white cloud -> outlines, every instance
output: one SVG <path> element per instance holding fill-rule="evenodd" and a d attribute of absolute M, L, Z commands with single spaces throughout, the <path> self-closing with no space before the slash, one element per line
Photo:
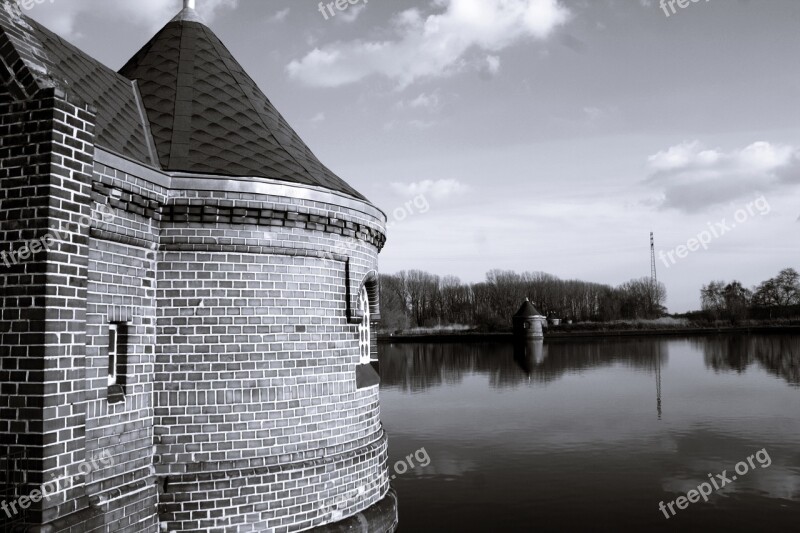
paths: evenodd
<path fill-rule="evenodd" d="M 435 121 L 431 121 L 416 119 L 412 119 L 407 123 L 412 127 L 417 129 L 424 130 L 434 127 L 438 123 Z"/>
<path fill-rule="evenodd" d="M 483 62 L 480 66 L 480 71 L 483 76 L 489 78 L 493 78 L 499 73 L 501 64 L 501 60 L 499 56 L 493 55 L 486 55 Z"/>
<path fill-rule="evenodd" d="M 425 93 L 421 93 L 417 97 L 407 101 L 402 101 L 397 104 L 401 109 L 407 108 L 410 109 L 420 109 L 432 111 L 437 111 L 441 105 L 441 98 L 438 91 L 429 94 Z"/>
<path fill-rule="evenodd" d="M 603 119 L 607 114 L 605 111 L 599 108 L 595 107 L 587 106 L 589 107 L 584 107 L 583 111 L 587 118 L 591 121 L 595 121 Z"/>
<path fill-rule="evenodd" d="M 439 122 L 432 120 L 411 119 L 409 120 L 390 120 L 383 125 L 385 131 L 394 131 L 400 128 L 406 127 L 418 130 L 427 130 L 435 127 Z"/>
<path fill-rule="evenodd" d="M 138 25 L 150 31 L 155 31 L 164 25 L 180 11 L 181 3 L 174 0 L 149 0 L 123 1 L 93 0 L 70 0 L 38 5 L 25 13 L 67 39 L 75 39 L 81 36 L 76 27 L 78 21 L 89 16 L 104 20 L 121 21 Z M 201 0 L 197 6 L 197 12 L 210 23 L 218 11 L 224 8 L 232 9 L 237 7 L 239 0 Z"/>
<path fill-rule="evenodd" d="M 797 180 L 800 175 L 800 150 L 795 147 L 764 142 L 756 142 L 742 149 L 725 152 L 714 149 L 707 149 L 698 141 L 681 143 L 648 157 L 648 163 L 651 173 L 648 182 L 663 187 L 662 207 L 679 209 L 686 212 L 696 212 L 707 207 L 724 203 L 757 192 L 765 192 Z"/>
<path fill-rule="evenodd" d="M 442 179 L 437 181 L 430 180 L 426 180 L 410 183 L 403 183 L 395 182 L 390 185 L 394 192 L 405 197 L 411 197 L 420 195 L 427 196 L 437 199 L 443 199 L 466 193 L 470 188 L 455 179 Z"/>
<path fill-rule="evenodd" d="M 285 9 L 277 11 L 270 19 L 271 22 L 284 22 L 290 13 L 291 9 L 287 7 Z"/>
<path fill-rule="evenodd" d="M 393 30 L 397 36 L 394 40 L 337 42 L 311 51 L 301 59 L 292 61 L 286 68 L 293 79 L 313 86 L 334 87 L 357 82 L 371 75 L 382 75 L 405 87 L 420 79 L 451 75 L 464 69 L 468 64 L 468 52 L 474 49 L 486 52 L 483 57 L 495 57 L 495 68 L 499 68 L 499 58 L 494 54 L 527 39 L 546 39 L 559 27 L 566 23 L 571 13 L 558 0 L 435 0 L 433 5 L 445 11 L 424 16 L 419 9 L 408 9 L 396 15 L 393 20 Z"/>

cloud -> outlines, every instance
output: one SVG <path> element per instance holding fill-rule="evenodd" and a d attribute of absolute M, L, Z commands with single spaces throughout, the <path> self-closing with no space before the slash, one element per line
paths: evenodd
<path fill-rule="evenodd" d="M 270 22 L 284 22 L 290 13 L 291 9 L 290 8 L 286 8 L 276 12 L 272 17 L 269 18 Z"/>
<path fill-rule="evenodd" d="M 425 93 L 420 93 L 417 97 L 406 101 L 401 101 L 396 105 L 402 109 L 410 109 L 434 111 L 438 111 L 441 106 L 441 98 L 438 91 L 435 91 L 429 94 Z"/>
<path fill-rule="evenodd" d="M 389 40 L 336 42 L 311 51 L 302 58 L 288 63 L 287 70 L 292 78 L 310 86 L 334 87 L 355 83 L 373 75 L 384 76 L 396 82 L 403 88 L 421 79 L 451 75 L 465 69 L 471 63 L 469 51 L 480 50 L 482 62 L 500 66 L 496 53 L 525 40 L 535 39 L 544 40 L 569 20 L 570 12 L 557 0 L 434 0 L 433 5 L 445 11 L 424 16 L 420 9 L 412 8 L 401 12 L 393 17 L 391 29 L 397 37 Z M 498 61 L 491 61 L 486 57 L 495 57 Z"/>
<path fill-rule="evenodd" d="M 675 208 L 688 213 L 697 212 L 705 208 L 731 201 L 756 192 L 765 192 L 793 183 L 800 183 L 800 149 L 790 146 L 758 141 L 742 149 L 725 152 L 714 149 L 707 149 L 698 141 L 681 143 L 648 157 L 648 163 L 651 173 L 646 182 L 663 187 L 663 200 L 659 206 L 663 208 Z"/>
<path fill-rule="evenodd" d="M 501 60 L 499 56 L 493 55 L 486 55 L 483 61 L 479 66 L 479 71 L 481 75 L 484 79 L 490 79 L 495 77 L 499 73 L 501 65 Z"/>
<path fill-rule="evenodd" d="M 424 130 L 429 129 L 437 125 L 437 121 L 432 121 L 416 119 L 411 119 L 413 120 L 408 121 L 409 126 L 417 129 Z"/>
<path fill-rule="evenodd" d="M 602 119 L 606 117 L 607 113 L 603 110 L 596 107 L 588 106 L 583 108 L 583 111 L 586 117 L 591 121 L 597 121 Z"/>
<path fill-rule="evenodd" d="M 310 122 L 315 123 L 320 123 L 325 121 L 326 120 L 326 116 L 324 112 L 320 112 L 310 119 Z"/>
<path fill-rule="evenodd" d="M 149 31 L 155 31 L 167 23 L 180 9 L 180 2 L 173 0 L 146 0 L 126 1 L 90 0 L 70 0 L 38 5 L 25 13 L 67 39 L 78 39 L 81 35 L 77 28 L 78 21 L 89 17 L 111 21 L 120 21 L 144 27 Z M 210 23 L 218 11 L 225 8 L 232 9 L 237 8 L 238 0 L 203 0 L 199 2 L 196 11 Z"/>
<path fill-rule="evenodd" d="M 394 131 L 400 128 L 405 127 L 418 130 L 428 130 L 438 125 L 438 121 L 432 120 L 410 119 L 412 120 L 391 120 L 387 122 L 383 126 L 386 131 Z"/>
<path fill-rule="evenodd" d="M 454 196 L 465 194 L 470 188 L 455 179 L 442 179 L 437 181 L 430 180 L 426 180 L 410 183 L 403 183 L 395 182 L 390 185 L 393 191 L 398 194 L 405 197 L 412 197 L 420 195 L 427 196 L 440 200 Z"/>

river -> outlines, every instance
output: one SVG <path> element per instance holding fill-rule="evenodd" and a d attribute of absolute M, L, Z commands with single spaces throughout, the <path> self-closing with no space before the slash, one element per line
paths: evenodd
<path fill-rule="evenodd" d="M 383 423 L 389 435 L 392 483 L 399 497 L 399 532 L 487 531 L 796 531 L 800 522 L 800 337 L 787 335 L 761 336 L 732 335 L 706 337 L 552 341 L 517 348 L 509 343 L 381 344 L 381 398 Z"/>

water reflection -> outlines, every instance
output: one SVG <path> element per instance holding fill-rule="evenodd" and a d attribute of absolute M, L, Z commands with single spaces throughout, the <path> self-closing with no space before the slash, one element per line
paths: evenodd
<path fill-rule="evenodd" d="M 397 387 L 404 391 L 419 392 L 445 384 L 458 384 L 468 375 L 477 373 L 489 376 L 491 386 L 497 388 L 513 387 L 528 383 L 550 383 L 567 374 L 595 368 L 619 365 L 655 373 L 668 361 L 667 341 L 648 339 L 623 339 L 611 341 L 566 342 L 562 341 L 534 341 L 518 344 L 504 343 L 438 344 L 388 344 L 382 346 L 381 374 L 383 387 Z"/>
<path fill-rule="evenodd" d="M 784 379 L 793 386 L 800 386 L 800 338 L 793 336 L 756 336 L 735 335 L 704 338 L 691 340 L 694 346 L 703 350 L 707 366 L 717 371 L 743 373 L 750 367 L 757 364 L 772 374 Z"/>
<path fill-rule="evenodd" d="M 392 481 L 401 498 L 400 531 L 540 531 L 725 531 L 731 533 L 758 531 L 795 531 L 800 520 L 800 376 L 800 338 L 784 336 L 705 337 L 554 341 L 517 345 L 511 343 L 382 345 L 382 417 L 389 436 L 391 462 L 424 446 L 432 459 L 431 465 Z M 731 472 L 735 464 L 762 449 L 768 451 L 773 464 L 755 470 L 705 501 L 666 521 L 657 504 L 672 501 L 698 486 L 711 473 Z M 656 418 L 663 384 L 663 417 Z"/>
<path fill-rule="evenodd" d="M 476 373 L 488 375 L 492 387 L 512 387 L 527 383 L 547 383 L 557 380 L 566 374 L 618 364 L 653 373 L 660 389 L 660 371 L 668 362 L 668 339 L 638 338 L 601 341 L 530 341 L 525 343 L 415 344 L 382 344 L 381 374 L 384 387 L 397 387 L 405 391 L 420 392 L 436 386 L 460 383 L 466 375 Z M 794 386 L 800 386 L 800 338 L 792 336 L 752 336 L 736 335 L 688 339 L 692 346 L 702 351 L 707 366 L 715 371 L 744 373 L 751 366 L 758 365 Z"/>
<path fill-rule="evenodd" d="M 747 459 L 740 450 L 746 450 L 749 455 L 757 451 L 758 444 L 754 444 L 750 435 L 735 435 L 719 432 L 709 428 L 697 428 L 692 432 L 675 436 L 675 446 L 679 453 L 674 454 L 665 461 L 668 467 L 661 481 L 664 491 L 668 493 L 683 494 L 697 487 L 699 483 L 704 482 L 708 473 L 720 473 L 723 469 L 733 473 L 737 462 Z M 793 501 L 800 499 L 800 480 L 797 475 L 798 453 L 785 453 L 764 444 L 761 449 L 765 450 L 770 459 L 770 463 L 762 464 L 754 461 L 754 467 L 750 473 L 741 477 L 727 486 L 725 492 L 726 498 L 736 498 L 745 493 L 756 493 L 763 497 L 780 500 Z"/>

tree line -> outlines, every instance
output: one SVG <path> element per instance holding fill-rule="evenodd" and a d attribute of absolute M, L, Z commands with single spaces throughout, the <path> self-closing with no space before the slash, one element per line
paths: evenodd
<path fill-rule="evenodd" d="M 527 297 L 547 317 L 578 321 L 606 321 L 657 318 L 665 314 L 666 288 L 660 283 L 654 285 L 649 278 L 634 279 L 617 287 L 578 280 L 562 280 L 555 276 L 539 272 L 490 271 L 483 282 L 468 284 L 453 276 L 440 276 L 417 270 L 380 276 L 382 328 L 393 331 L 419 327 L 441 327 L 453 325 L 463 325 L 486 331 L 500 331 L 510 329 L 512 316 Z"/>
<path fill-rule="evenodd" d="M 702 311 L 707 320 L 727 320 L 735 323 L 747 319 L 776 319 L 800 316 L 800 274 L 792 267 L 783 270 L 776 276 L 765 281 L 750 290 L 739 281 L 713 281 L 701 288 Z"/>

